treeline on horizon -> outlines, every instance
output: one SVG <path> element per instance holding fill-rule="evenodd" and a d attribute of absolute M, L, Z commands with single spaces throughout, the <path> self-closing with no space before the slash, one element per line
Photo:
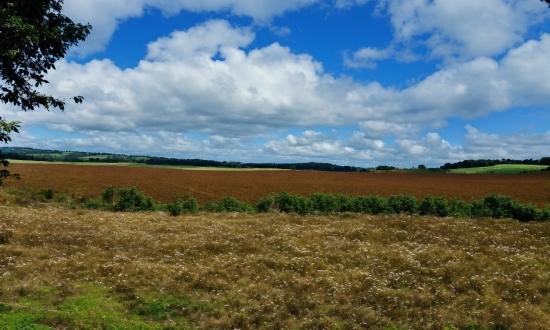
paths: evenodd
<path fill-rule="evenodd" d="M 30 148 L 7 147 L 5 148 L 0 148 L 0 152 L 3 152 L 6 158 L 14 160 L 46 161 L 81 162 L 114 163 L 138 163 L 150 165 L 183 166 L 210 167 L 239 168 L 264 168 L 272 168 L 294 170 L 311 170 L 341 172 L 356 172 L 367 171 L 367 169 L 353 166 L 343 166 L 327 163 L 308 162 L 306 163 L 249 163 L 221 161 L 198 159 L 183 159 L 149 156 L 131 156 L 120 154 L 100 153 L 46 150 Z"/>
<path fill-rule="evenodd" d="M 249 163 L 221 161 L 198 159 L 184 159 L 150 156 L 132 156 L 121 154 L 90 152 L 63 151 L 16 147 L 0 147 L 0 153 L 4 154 L 5 158 L 15 160 L 75 162 L 114 163 L 132 163 L 154 165 L 177 166 L 213 167 L 234 168 L 257 168 L 261 169 L 270 168 L 293 170 L 308 170 L 342 172 L 368 172 L 372 170 L 383 171 L 399 170 L 397 167 L 385 165 L 369 168 L 350 166 L 344 166 L 327 163 L 308 162 L 304 163 Z M 467 160 L 451 163 L 447 163 L 438 168 L 423 168 L 422 171 L 433 172 L 444 172 L 453 169 L 487 167 L 503 164 L 550 165 L 550 157 L 543 157 L 539 160 L 535 159 L 516 160 L 512 159 L 489 159 Z"/>
<path fill-rule="evenodd" d="M 493 160 L 487 159 L 471 160 L 467 160 L 461 161 L 454 163 L 447 163 L 442 166 L 441 165 L 441 169 L 447 170 L 464 168 L 487 167 L 503 164 L 529 165 L 550 165 L 550 157 L 544 157 L 539 160 L 533 159 L 518 160 L 508 159 L 497 159 Z"/>

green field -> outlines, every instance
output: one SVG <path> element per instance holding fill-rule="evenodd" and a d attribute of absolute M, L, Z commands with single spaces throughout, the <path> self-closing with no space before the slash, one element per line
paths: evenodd
<path fill-rule="evenodd" d="M 549 166 L 541 165 L 527 165 L 505 164 L 498 165 L 486 167 L 467 168 L 455 169 L 448 171 L 454 174 L 513 174 L 527 172 L 537 172 L 547 168 Z"/>
<path fill-rule="evenodd" d="M 140 163 L 123 162 L 113 163 L 84 162 L 72 162 L 50 161 L 43 161 L 21 160 L 9 160 L 10 163 L 15 164 L 43 164 L 66 165 L 98 166 L 123 166 L 144 167 L 167 168 L 173 169 L 192 170 L 217 171 L 278 171 L 286 169 L 268 168 L 241 168 L 219 167 L 203 167 L 183 165 L 179 166 L 161 165 L 151 165 Z"/>

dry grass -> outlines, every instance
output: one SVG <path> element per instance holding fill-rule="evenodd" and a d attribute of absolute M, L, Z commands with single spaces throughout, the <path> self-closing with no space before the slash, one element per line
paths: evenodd
<path fill-rule="evenodd" d="M 367 328 L 442 329 L 446 326 L 500 329 L 550 329 L 550 226 L 546 223 L 521 223 L 509 220 L 473 220 L 427 217 L 389 216 L 383 217 L 346 214 L 339 216 L 302 216 L 282 214 L 201 214 L 194 216 L 171 217 L 162 213 L 113 213 L 83 210 L 70 210 L 39 205 L 35 207 L 0 207 L 0 232 L 12 234 L 0 248 L 0 321 L 10 313 L 24 312 L 35 316 L 35 321 L 53 328 L 109 328 L 109 322 L 120 322 L 128 328 L 174 328 L 195 326 L 208 329 L 352 329 Z"/>

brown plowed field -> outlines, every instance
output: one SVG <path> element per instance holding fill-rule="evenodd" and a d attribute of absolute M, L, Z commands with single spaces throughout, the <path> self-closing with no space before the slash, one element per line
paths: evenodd
<path fill-rule="evenodd" d="M 256 202 L 264 196 L 284 190 L 297 194 L 308 195 L 314 192 L 341 193 L 353 196 L 360 195 L 377 195 L 385 197 L 394 194 L 410 194 L 420 199 L 427 195 L 438 196 L 449 198 L 456 197 L 468 201 L 482 198 L 491 193 L 508 195 L 521 202 L 529 202 L 541 207 L 550 206 L 550 172 L 523 174 L 481 175 L 381 173 L 340 173 L 305 171 L 194 171 L 174 169 L 142 167 L 107 166 L 86 166 L 43 164 L 11 164 L 10 170 L 21 175 L 22 179 L 18 181 L 10 179 L 5 182 L 6 187 L 22 187 L 26 185 L 36 189 L 53 188 L 56 192 L 88 197 L 98 197 L 101 191 L 110 185 L 121 187 L 134 186 L 156 200 L 164 202 L 172 202 L 177 194 L 192 194 L 202 203 L 211 200 L 218 200 L 229 195 L 244 201 Z"/>

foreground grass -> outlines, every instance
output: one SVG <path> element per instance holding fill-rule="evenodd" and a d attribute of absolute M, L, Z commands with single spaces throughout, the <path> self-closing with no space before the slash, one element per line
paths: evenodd
<path fill-rule="evenodd" d="M 538 172 L 542 170 L 547 168 L 549 166 L 543 165 L 532 165 L 510 164 L 501 164 L 487 167 L 464 168 L 458 169 L 453 169 L 448 172 L 455 174 L 514 174 L 528 172 Z"/>
<path fill-rule="evenodd" d="M 252 215 L 232 213 L 171 217 L 164 213 L 116 213 L 86 210 L 71 210 L 39 204 L 33 207 L 0 207 L 0 329 L 61 329 L 74 328 L 97 329 L 243 329 L 254 328 L 277 329 L 545 329 L 550 327 L 550 226 L 546 223 L 521 223 L 510 220 L 478 219 L 474 220 L 397 215 L 379 216 L 347 214 L 328 216 L 303 216 L 273 213 Z"/>

